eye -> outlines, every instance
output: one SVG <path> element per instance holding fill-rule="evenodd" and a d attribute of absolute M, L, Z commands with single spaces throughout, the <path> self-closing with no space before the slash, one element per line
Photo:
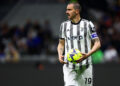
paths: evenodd
<path fill-rule="evenodd" d="M 69 11 L 72 9 L 67 9 Z"/>

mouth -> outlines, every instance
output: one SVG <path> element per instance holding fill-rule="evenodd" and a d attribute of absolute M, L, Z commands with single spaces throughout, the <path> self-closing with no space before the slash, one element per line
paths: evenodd
<path fill-rule="evenodd" d="M 70 16 L 68 13 L 67 16 Z"/>

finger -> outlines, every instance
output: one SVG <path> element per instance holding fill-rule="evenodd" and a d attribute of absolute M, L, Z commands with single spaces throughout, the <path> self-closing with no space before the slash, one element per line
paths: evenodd
<path fill-rule="evenodd" d="M 63 58 L 65 56 L 60 56 Z"/>
<path fill-rule="evenodd" d="M 82 53 L 80 54 L 85 55 L 87 53 Z"/>
<path fill-rule="evenodd" d="M 83 58 L 82 56 L 80 59 L 75 62 L 79 63 L 82 62 Z"/>
<path fill-rule="evenodd" d="M 79 63 L 82 61 L 80 60 L 75 61 L 78 63 Z"/>
<path fill-rule="evenodd" d="M 67 64 L 67 62 L 65 62 L 61 59 L 59 59 L 60 63 L 65 64 Z"/>
<path fill-rule="evenodd" d="M 63 61 L 63 64 L 67 64 L 68 63 Z"/>
<path fill-rule="evenodd" d="M 62 61 L 59 63 L 66 64 L 67 64 L 67 62 Z"/>
<path fill-rule="evenodd" d="M 63 63 L 63 59 L 61 58 L 59 58 L 59 60 L 62 64 Z"/>
<path fill-rule="evenodd" d="M 65 64 L 67 64 L 67 62 L 64 62 L 63 58 L 65 57 L 62 55 L 61 55 L 59 59 L 60 63 Z"/>

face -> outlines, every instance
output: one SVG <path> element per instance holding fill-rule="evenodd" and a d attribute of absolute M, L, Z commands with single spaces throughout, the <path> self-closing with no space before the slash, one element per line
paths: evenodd
<path fill-rule="evenodd" d="M 78 14 L 76 14 L 76 10 L 74 8 L 73 4 L 68 4 L 66 11 L 66 13 L 68 17 L 68 19 L 72 20 L 74 18 L 76 18 L 74 17 Z"/>

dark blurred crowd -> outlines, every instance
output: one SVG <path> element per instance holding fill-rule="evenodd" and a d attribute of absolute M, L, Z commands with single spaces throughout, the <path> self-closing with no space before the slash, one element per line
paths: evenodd
<path fill-rule="evenodd" d="M 45 21 L 43 26 L 37 21 L 33 22 L 29 19 L 27 20 L 25 25 L 20 27 L 21 26 L 16 25 L 14 26 L 10 26 L 6 23 L 0 25 L 0 57 L 2 60 L 6 60 L 3 58 L 7 58 L 9 60 L 10 58 L 14 58 L 14 60 L 18 60 L 20 56 L 25 55 L 39 55 L 43 52 L 46 52 L 46 54 L 50 54 L 54 53 L 50 51 L 52 51 L 52 46 L 55 40 L 52 35 L 51 26 L 49 20 L 47 20 Z M 53 51 L 55 51 L 54 49 Z"/>
<path fill-rule="evenodd" d="M 29 18 L 23 26 L 16 25 L 12 26 L 8 26 L 7 22 L 0 24 L 0 60 L 2 61 L 6 60 L 10 61 L 10 60 L 12 57 L 14 61 L 18 61 L 21 56 L 22 58 L 22 55 L 39 55 L 42 53 L 44 53 L 48 55 L 55 54 L 57 54 L 57 50 L 56 50 L 58 39 L 58 37 L 53 36 L 52 29 L 52 27 L 49 20 L 45 20 L 44 24 L 42 26 L 40 22 L 36 21 L 32 22 Z M 120 0 L 102 0 L 96 1 L 98 0 L 94 0 L 92 1 L 96 3 L 94 5 L 91 0 L 85 1 L 79 0 L 79 1 L 83 8 L 82 11 L 81 16 L 86 17 L 91 20 L 92 18 L 92 21 L 95 25 L 96 29 L 101 41 L 102 45 L 100 51 L 101 52 L 104 54 L 99 58 L 102 58 L 102 62 L 120 62 L 120 20 Z M 61 2 L 65 3 L 65 0 L 58 0 Z M 92 8 L 92 12 L 88 10 Z"/>
<path fill-rule="evenodd" d="M 120 61 L 120 57 L 119 59 L 120 55 L 120 0 L 110 0 L 112 1 L 107 0 L 109 1 L 108 8 L 106 5 L 105 10 L 107 7 L 107 10 L 103 11 L 103 10 L 101 11 L 100 9 L 100 13 L 98 13 L 97 12 L 97 16 L 99 16 L 99 14 L 102 14 L 103 15 L 99 18 L 94 20 L 96 21 L 94 22 L 98 33 L 100 37 L 102 45 L 101 49 L 104 53 L 104 61 L 108 61 L 109 62 L 113 61 L 118 62 Z"/>

